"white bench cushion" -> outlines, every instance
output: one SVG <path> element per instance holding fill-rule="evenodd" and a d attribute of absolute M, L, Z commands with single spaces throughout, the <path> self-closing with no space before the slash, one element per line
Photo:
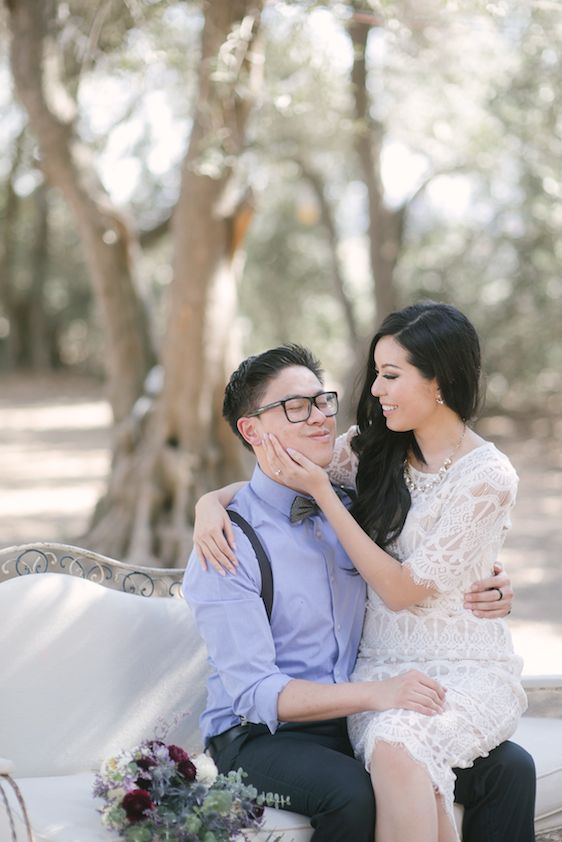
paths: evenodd
<path fill-rule="evenodd" d="M 89 581 L 60 574 L 27 575 L 0 584 L 0 673 L 2 684 L 0 699 L 0 753 L 14 762 L 18 777 L 53 776 L 98 769 L 103 759 L 152 735 L 159 719 L 172 723 L 175 716 L 191 712 L 169 736 L 193 752 L 202 748 L 197 719 L 205 701 L 206 654 L 184 600 L 168 598 L 147 598 L 108 589 Z"/>
<path fill-rule="evenodd" d="M 92 794 L 93 773 L 86 772 L 75 775 L 18 779 L 18 784 L 24 797 L 31 820 L 36 842 L 115 842 L 119 837 L 103 829 Z M 562 769 L 560 765 L 560 752 L 562 744 L 562 720 L 524 718 L 515 737 L 516 741 L 533 751 L 537 765 L 538 779 L 538 791 L 536 817 L 536 832 L 562 827 Z M 275 836 L 282 834 L 283 842 L 308 842 L 313 834 L 308 819 L 290 812 L 267 809 L 264 829 L 256 833 L 248 833 L 250 838 L 264 842 L 273 830 Z M 3 824 L 0 810 L 0 839 L 9 839 L 9 827 Z M 14 799 L 10 798 L 15 815 L 20 818 L 21 838 L 25 839 L 19 808 Z M 462 818 L 462 809 L 456 805 L 455 814 L 460 831 Z"/>
<path fill-rule="evenodd" d="M 118 842 L 120 836 L 103 828 L 92 794 L 94 773 L 82 773 L 68 776 L 27 778 L 18 781 L 31 821 L 35 842 Z M 309 821 L 305 818 L 294 813 L 266 808 L 264 826 L 260 831 L 245 831 L 248 839 L 265 842 L 275 839 L 282 833 L 284 842 L 308 842 L 312 832 Z M 24 840 L 23 822 L 19 808 L 14 798 L 9 795 L 9 800 L 17 820 L 18 838 Z M 0 809 L 0 841 L 11 839 L 8 823 L 2 823 L 2 812 Z"/>
<path fill-rule="evenodd" d="M 110 842 L 112 837 L 102 826 L 91 795 L 93 772 L 104 758 L 153 735 L 159 717 L 168 722 L 181 712 L 192 711 L 168 736 L 193 752 L 201 749 L 197 718 L 205 699 L 206 656 L 185 602 L 167 598 L 146 598 L 109 590 L 91 582 L 58 574 L 41 574 L 12 579 L 0 585 L 0 673 L 3 691 L 0 695 L 0 753 L 14 762 L 16 778 L 26 800 L 37 842 Z M 514 738 L 534 755 L 538 770 L 537 831 L 562 827 L 562 720 L 524 718 Z M 283 837 L 284 842 L 307 842 L 312 834 L 308 820 L 287 812 L 267 811 L 268 830 L 292 828 Z M 6 815 L 0 807 L 0 840 L 11 839 Z"/>

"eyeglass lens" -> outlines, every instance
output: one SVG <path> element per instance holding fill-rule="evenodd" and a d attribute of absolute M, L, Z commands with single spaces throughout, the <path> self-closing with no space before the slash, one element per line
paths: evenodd
<path fill-rule="evenodd" d="M 310 417 L 313 403 L 327 418 L 336 414 L 338 408 L 337 395 L 329 392 L 330 393 L 323 393 L 312 398 L 299 397 L 290 399 L 284 402 L 285 411 L 288 419 L 295 422 L 306 420 Z"/>

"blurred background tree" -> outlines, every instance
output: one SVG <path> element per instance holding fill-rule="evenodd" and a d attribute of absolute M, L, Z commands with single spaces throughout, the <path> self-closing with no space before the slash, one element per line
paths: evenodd
<path fill-rule="evenodd" d="M 4 370 L 66 368 L 105 378 L 115 421 L 113 469 L 85 544 L 117 557 L 181 564 L 189 547 L 192 504 L 202 490 L 244 473 L 240 451 L 219 417 L 224 378 L 242 356 L 285 341 L 303 341 L 324 360 L 331 382 L 342 385 L 350 418 L 352 383 L 375 325 L 391 308 L 424 296 L 455 303 L 473 319 L 484 341 L 488 380 L 488 409 L 518 416 L 559 414 L 562 382 L 561 301 L 562 215 L 561 6 L 548 0 L 486 2 L 383 0 L 270 2 L 161 0 L 45 0 L 5 0 L 0 52 L 0 103 L 6 140 L 0 153 L 0 367 Z"/>

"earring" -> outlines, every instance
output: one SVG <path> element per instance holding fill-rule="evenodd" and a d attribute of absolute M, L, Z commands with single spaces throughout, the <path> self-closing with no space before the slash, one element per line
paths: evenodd
<path fill-rule="evenodd" d="M 439 405 L 444 405 L 445 402 L 444 401 L 441 396 L 441 394 L 442 393 L 438 392 L 436 398 L 436 403 Z"/>

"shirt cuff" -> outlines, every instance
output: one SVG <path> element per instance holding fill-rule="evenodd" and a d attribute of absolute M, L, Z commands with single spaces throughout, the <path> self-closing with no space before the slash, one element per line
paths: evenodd
<path fill-rule="evenodd" d="M 260 721 L 267 726 L 272 734 L 276 731 L 279 725 L 278 714 L 278 699 L 279 695 L 288 683 L 292 680 L 290 676 L 280 673 L 276 673 L 264 679 L 260 684 L 255 693 L 255 709 Z"/>

